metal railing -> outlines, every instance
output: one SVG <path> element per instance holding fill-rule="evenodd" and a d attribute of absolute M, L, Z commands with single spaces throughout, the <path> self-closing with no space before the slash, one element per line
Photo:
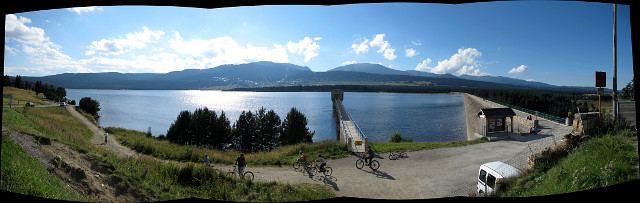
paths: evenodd
<path fill-rule="evenodd" d="M 345 141 L 348 142 L 348 137 L 355 138 L 356 136 L 363 142 L 363 146 L 364 144 L 366 136 L 365 135 L 354 120 L 352 118 L 348 111 L 344 106 L 341 101 L 342 100 L 335 100 L 337 108 L 338 108 L 338 116 L 342 127 L 341 127 L 345 135 Z M 355 135 L 350 131 L 345 122 L 345 116 L 347 120 L 351 121 L 352 124 L 356 130 Z M 352 149 L 355 149 L 355 143 L 351 143 L 352 145 Z"/>

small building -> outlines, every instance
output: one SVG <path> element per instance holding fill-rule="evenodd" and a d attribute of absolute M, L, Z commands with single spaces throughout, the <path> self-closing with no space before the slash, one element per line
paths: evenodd
<path fill-rule="evenodd" d="M 510 119 L 510 123 L 513 123 L 513 117 L 516 116 L 515 112 L 510 108 L 482 108 L 478 114 L 479 124 L 481 128 L 479 129 L 484 129 L 485 136 L 489 133 L 505 132 L 508 134 L 509 130 L 513 133 L 513 125 L 510 125 L 510 129 L 507 128 L 507 122 L 506 118 L 508 117 Z"/>

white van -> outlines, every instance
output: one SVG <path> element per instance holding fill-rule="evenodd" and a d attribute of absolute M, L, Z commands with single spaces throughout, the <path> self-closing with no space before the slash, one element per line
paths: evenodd
<path fill-rule="evenodd" d="M 501 179 L 506 178 L 515 177 L 521 174 L 520 170 L 512 166 L 505 163 L 498 161 L 486 163 L 481 165 L 479 169 L 477 181 L 477 190 L 478 194 L 483 195 L 487 195 L 493 193 L 495 190 L 496 183 Z"/>

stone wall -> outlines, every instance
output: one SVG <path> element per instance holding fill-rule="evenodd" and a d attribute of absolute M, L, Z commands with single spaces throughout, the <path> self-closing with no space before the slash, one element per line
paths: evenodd
<path fill-rule="evenodd" d="M 467 136 L 468 140 L 477 139 L 486 136 L 484 132 L 484 126 L 485 124 L 484 119 L 478 117 L 478 113 L 480 112 L 482 108 L 505 108 L 504 106 L 493 103 L 479 97 L 470 94 L 462 93 L 464 95 L 465 113 L 467 132 Z M 511 130 L 511 125 L 513 125 L 513 133 L 529 133 L 529 131 L 533 126 L 537 125 L 537 122 L 525 119 L 527 118 L 525 117 L 516 116 L 513 117 L 513 124 L 511 123 L 511 119 L 506 118 L 506 125 L 507 129 Z"/>

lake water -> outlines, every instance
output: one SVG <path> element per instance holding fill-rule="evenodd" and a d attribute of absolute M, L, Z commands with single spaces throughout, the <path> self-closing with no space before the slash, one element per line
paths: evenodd
<path fill-rule="evenodd" d="M 78 101 L 83 97 L 90 97 L 100 103 L 100 125 L 126 128 L 146 132 L 149 126 L 154 137 L 166 133 L 169 127 L 176 119 L 180 111 L 187 110 L 192 112 L 196 109 L 206 107 L 219 115 L 222 110 L 233 125 L 243 110 L 255 112 L 263 106 L 267 111 L 273 109 L 283 121 L 292 106 L 302 112 L 308 119 L 308 129 L 316 132 L 313 138 L 314 141 L 337 139 L 336 120 L 334 116 L 329 92 L 232 92 L 189 90 L 104 90 L 82 89 L 67 89 L 67 98 Z M 397 130 L 404 136 L 411 136 L 415 142 L 433 142 L 466 140 L 466 132 L 463 96 L 450 94 L 416 94 L 345 92 L 343 103 L 353 118 L 370 141 L 388 141 L 391 134 Z"/>

